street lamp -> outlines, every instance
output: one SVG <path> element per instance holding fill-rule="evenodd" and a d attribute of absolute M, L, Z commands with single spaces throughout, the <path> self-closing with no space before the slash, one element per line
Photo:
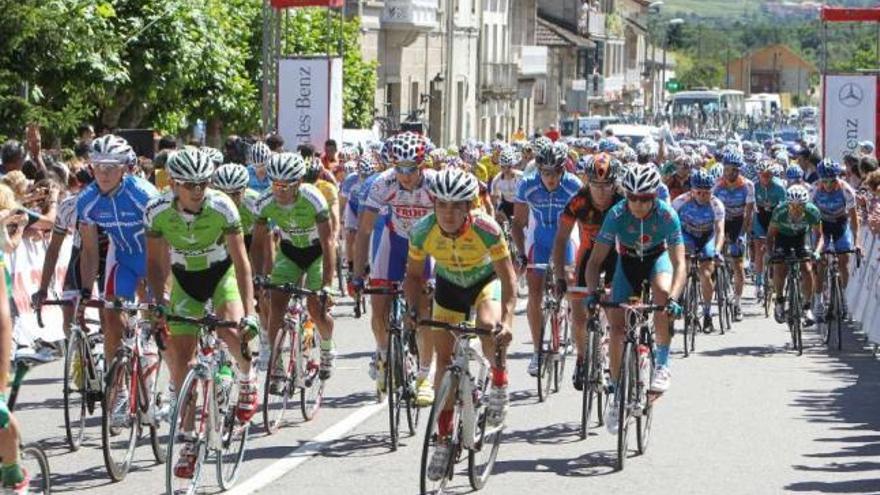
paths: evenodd
<path fill-rule="evenodd" d="M 655 49 L 653 41 L 653 30 L 651 26 L 651 15 L 656 15 L 660 13 L 661 8 L 665 3 L 662 1 L 654 1 L 649 4 L 647 8 L 648 19 L 646 23 L 647 35 L 644 50 L 645 79 L 649 80 L 648 87 L 651 93 L 650 98 L 651 105 L 650 109 L 652 114 L 656 113 L 655 69 L 654 65 L 655 53 Z M 648 45 L 651 45 L 651 58 L 649 64 L 648 53 Z M 645 101 L 644 110 L 648 111 L 647 100 L 645 96 Z M 644 95 L 647 96 L 647 91 Z"/>
<path fill-rule="evenodd" d="M 683 18 L 675 18 L 668 21 L 664 34 L 663 53 L 661 85 L 662 103 L 662 109 L 665 110 L 666 96 L 666 75 L 667 57 L 669 33 L 669 27 L 682 24 L 685 22 Z"/>

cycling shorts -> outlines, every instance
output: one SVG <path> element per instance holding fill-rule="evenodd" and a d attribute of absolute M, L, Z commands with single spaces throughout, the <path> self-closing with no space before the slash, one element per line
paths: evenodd
<path fill-rule="evenodd" d="M 409 240 L 391 231 L 386 226 L 379 235 L 375 230 L 373 236 L 372 257 L 370 265 L 370 285 L 377 286 L 388 286 L 395 282 L 402 282 L 405 277 L 409 246 Z M 429 280 L 433 278 L 433 259 L 429 256 L 425 264 L 424 279 Z"/>
<path fill-rule="evenodd" d="M 822 222 L 822 228 L 825 250 L 833 249 L 833 251 L 849 251 L 854 249 L 854 237 L 848 219 L 843 221 L 833 222 Z"/>
<path fill-rule="evenodd" d="M 735 258 L 741 258 L 744 253 L 744 246 L 745 242 L 743 229 L 744 217 L 733 217 L 725 220 L 725 235 L 728 246 L 728 255 Z"/>
<path fill-rule="evenodd" d="M 514 217 L 514 202 L 507 201 L 502 198 L 499 203 L 498 210 L 503 213 L 509 221 L 512 221 Z"/>
<path fill-rule="evenodd" d="M 193 318 L 200 318 L 206 315 L 206 307 L 209 300 L 214 311 L 219 311 L 225 304 L 241 300 L 234 269 L 229 258 L 223 262 L 216 263 L 204 270 L 194 271 L 187 271 L 182 268 L 172 267 L 173 279 L 170 301 L 170 307 L 173 314 Z M 168 322 L 169 333 L 173 336 L 194 336 L 199 333 L 199 326 L 176 322 Z"/>
<path fill-rule="evenodd" d="M 673 267 L 668 252 L 664 249 L 658 254 L 654 254 L 641 258 L 622 255 L 618 256 L 617 268 L 612 283 L 612 302 L 619 303 L 627 302 L 631 296 L 638 296 L 644 281 L 649 283 L 661 273 L 673 273 Z"/>
<path fill-rule="evenodd" d="M 107 255 L 105 266 L 105 275 L 103 296 L 107 299 L 115 299 L 134 300 L 136 295 L 138 285 L 146 275 L 145 252 L 137 255 L 123 255 L 118 253 L 111 242 Z"/>
<path fill-rule="evenodd" d="M 547 246 L 537 243 L 533 243 L 531 246 L 527 247 L 529 264 L 546 264 L 550 262 L 552 249 L 552 245 Z M 571 266 L 574 262 L 575 247 L 573 242 L 569 240 L 566 245 L 565 262 L 566 266 Z M 534 269 L 535 272 L 544 273 L 544 269 Z"/>
<path fill-rule="evenodd" d="M 785 258 L 790 251 L 794 251 L 796 257 L 802 258 L 810 256 L 810 252 L 806 245 L 806 238 L 804 234 L 790 236 L 779 233 L 776 238 L 773 253 L 771 260 L 779 260 Z"/>
<path fill-rule="evenodd" d="M 440 276 L 436 276 L 436 282 L 432 312 L 432 319 L 453 324 L 457 324 L 465 321 L 475 323 L 476 315 L 474 309 L 485 301 L 501 301 L 501 285 L 494 272 L 467 288 L 462 287 L 447 280 Z"/>
<path fill-rule="evenodd" d="M 696 253 L 701 260 L 710 259 L 714 258 L 716 254 L 716 239 L 713 231 L 712 233 L 701 237 L 697 237 L 692 235 L 687 232 L 683 231 L 682 235 L 686 251 L 689 254 Z"/>
<path fill-rule="evenodd" d="M 353 208 L 351 202 L 347 202 L 345 208 L 343 215 L 343 225 L 347 230 L 352 231 L 357 231 L 359 225 L 359 219 L 358 214 L 355 208 Z"/>
<path fill-rule="evenodd" d="M 316 291 L 321 290 L 323 286 L 323 252 L 320 244 L 315 244 L 305 248 L 299 248 L 286 241 L 281 241 L 279 250 L 270 277 L 270 283 L 275 284 L 284 284 L 288 283 L 303 284 L 306 289 Z"/>
<path fill-rule="evenodd" d="M 601 264 L 600 273 L 604 273 L 604 279 L 606 287 L 610 286 L 614 277 L 618 256 L 615 250 L 609 250 L 608 254 Z M 589 250 L 584 250 L 579 256 L 577 264 L 577 276 L 576 283 L 578 287 L 586 287 L 586 274 L 587 264 L 592 253 L 592 249 Z"/>
<path fill-rule="evenodd" d="M 765 239 L 769 228 L 770 219 L 772 215 L 772 211 L 757 209 L 753 216 L 752 233 L 756 239 Z"/>
<path fill-rule="evenodd" d="M 64 280 L 62 290 L 62 298 L 67 299 L 74 297 L 79 296 L 82 288 L 81 269 L 80 263 L 81 255 L 81 248 L 73 245 Z M 98 246 L 99 250 L 99 259 L 97 281 L 97 286 L 103 288 L 105 284 L 106 262 L 108 252 L 109 240 L 100 228 L 99 230 Z"/>

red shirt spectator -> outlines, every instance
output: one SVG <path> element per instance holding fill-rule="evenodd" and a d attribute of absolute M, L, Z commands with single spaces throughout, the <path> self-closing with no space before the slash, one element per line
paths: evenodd
<path fill-rule="evenodd" d="M 545 133 L 545 137 L 549 138 L 551 141 L 555 142 L 560 138 L 560 134 L 555 125 L 550 125 L 549 130 Z"/>

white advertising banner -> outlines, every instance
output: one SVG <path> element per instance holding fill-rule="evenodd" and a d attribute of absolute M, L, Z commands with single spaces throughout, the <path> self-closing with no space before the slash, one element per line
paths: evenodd
<path fill-rule="evenodd" d="M 822 145 L 823 155 L 840 162 L 845 153 L 855 151 L 860 140 L 876 141 L 878 133 L 878 75 L 825 75 L 823 85 L 824 89 L 822 103 Z"/>
<path fill-rule="evenodd" d="M 342 86 L 342 58 L 312 57 L 303 58 L 285 58 L 278 61 L 277 129 L 285 141 L 287 150 L 295 150 L 299 144 L 310 143 L 320 152 L 326 139 L 341 140 L 343 123 Z"/>

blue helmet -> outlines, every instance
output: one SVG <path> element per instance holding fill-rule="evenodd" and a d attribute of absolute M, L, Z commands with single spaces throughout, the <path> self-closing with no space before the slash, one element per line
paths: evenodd
<path fill-rule="evenodd" d="M 740 169 L 743 165 L 743 158 L 742 154 L 737 151 L 730 150 L 723 153 L 721 161 L 724 166 L 735 166 Z"/>
<path fill-rule="evenodd" d="M 798 165 L 794 164 L 787 167 L 785 171 L 785 176 L 788 181 L 798 181 L 803 180 L 804 176 L 804 170 Z"/>
<path fill-rule="evenodd" d="M 616 152 L 618 149 L 618 145 L 616 141 L 608 138 L 604 138 L 599 141 L 598 146 L 600 152 Z"/>
<path fill-rule="evenodd" d="M 691 174 L 690 179 L 690 184 L 693 189 L 710 189 L 715 185 L 715 181 L 710 173 L 703 169 L 697 169 Z"/>
<path fill-rule="evenodd" d="M 842 175 L 843 170 L 841 164 L 830 159 L 826 158 L 820 162 L 817 168 L 817 173 L 821 179 L 827 179 L 836 178 Z"/>

